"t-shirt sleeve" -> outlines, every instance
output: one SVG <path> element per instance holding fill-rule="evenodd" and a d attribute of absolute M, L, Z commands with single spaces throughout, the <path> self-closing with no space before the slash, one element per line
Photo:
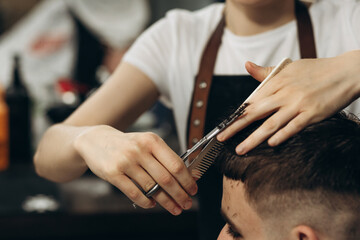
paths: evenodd
<path fill-rule="evenodd" d="M 139 69 L 151 79 L 157 87 L 161 95 L 167 100 L 169 100 L 168 75 L 169 64 L 172 51 L 174 48 L 173 34 L 171 34 L 171 23 L 168 18 L 163 18 L 150 27 L 139 37 L 124 56 L 123 61 L 131 64 Z"/>

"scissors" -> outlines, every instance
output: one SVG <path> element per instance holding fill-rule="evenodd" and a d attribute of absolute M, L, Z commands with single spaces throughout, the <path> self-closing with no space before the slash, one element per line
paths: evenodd
<path fill-rule="evenodd" d="M 270 73 L 249 96 L 229 117 L 224 120 L 195 144 L 192 148 L 188 149 L 185 153 L 180 156 L 184 162 L 187 168 L 190 168 L 197 160 L 198 156 L 204 157 L 204 151 L 209 151 L 208 145 L 215 145 L 209 143 L 213 140 L 216 141 L 215 137 L 226 128 L 243 114 L 246 108 L 250 104 L 249 102 L 254 94 L 260 90 L 267 82 L 284 68 L 293 61 L 288 58 L 284 58 Z M 143 191 L 144 195 L 149 198 L 153 196 L 160 188 L 159 184 L 155 184 L 155 186 L 151 188 L 148 192 Z M 201 149 L 203 150 L 199 154 L 193 161 L 189 161 L 189 155 Z M 207 166 L 206 171 L 209 166 Z"/>

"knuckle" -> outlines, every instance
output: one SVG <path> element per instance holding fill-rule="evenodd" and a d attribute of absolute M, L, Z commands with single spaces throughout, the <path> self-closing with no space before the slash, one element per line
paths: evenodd
<path fill-rule="evenodd" d="M 248 106 L 246 107 L 245 112 L 247 114 L 245 114 L 241 116 L 242 118 L 247 116 L 248 115 L 252 114 L 255 110 L 256 108 L 256 102 L 250 102 Z"/>
<path fill-rule="evenodd" d="M 267 77 L 271 72 L 274 68 L 275 67 L 266 67 L 265 70 L 265 74 L 267 74 L 263 77 Z"/>
<path fill-rule="evenodd" d="M 130 159 L 132 158 L 128 159 L 130 158 L 126 158 L 121 161 L 117 162 L 116 166 L 115 168 L 111 167 L 108 167 L 107 171 L 111 173 L 112 172 L 117 172 L 124 173 L 130 168 L 131 164 Z"/>
<path fill-rule="evenodd" d="M 188 191 L 194 188 L 195 182 L 193 181 L 189 181 L 187 182 L 182 185 L 184 188 L 184 189 Z"/>
<path fill-rule="evenodd" d="M 140 190 L 136 189 L 132 189 L 128 191 L 127 194 L 130 199 L 135 202 L 139 200 L 141 196 L 142 192 L 141 194 Z"/>
<path fill-rule="evenodd" d="M 143 137 L 144 143 L 148 145 L 154 143 L 154 142 L 158 142 L 160 137 L 158 136 L 154 133 L 150 132 L 147 132 L 143 134 Z"/>
<path fill-rule="evenodd" d="M 185 203 L 188 199 L 189 198 L 187 194 L 183 191 L 178 191 L 174 196 L 175 200 L 176 198 L 178 203 L 182 203 L 186 204 Z"/>
<path fill-rule="evenodd" d="M 165 186 L 168 186 L 172 184 L 174 180 L 173 181 L 173 177 L 169 174 L 163 174 L 159 179 L 159 183 L 160 183 Z"/>
<path fill-rule="evenodd" d="M 121 162 L 118 163 L 118 168 L 124 170 L 128 168 L 130 164 L 130 161 L 133 161 L 138 159 L 138 153 L 134 150 L 129 150 L 124 152 L 122 158 L 121 157 Z"/>
<path fill-rule="evenodd" d="M 277 121 L 273 119 L 268 119 L 264 124 L 263 126 L 265 131 L 268 132 L 272 132 L 277 129 L 279 128 L 279 121 Z"/>
<path fill-rule="evenodd" d="M 103 169 L 103 171 L 104 177 L 106 181 L 111 181 L 111 180 L 116 178 L 116 176 L 118 176 L 120 174 L 117 168 L 114 168 L 111 164 L 111 166 L 109 165 L 105 165 Z"/>
<path fill-rule="evenodd" d="M 143 186 L 144 191 L 146 191 L 146 192 L 153 188 L 155 185 L 156 184 L 152 181 L 146 181 L 144 185 L 143 184 L 144 188 Z"/>
<path fill-rule="evenodd" d="M 144 132 L 146 133 L 142 133 L 141 136 L 136 139 L 136 144 L 138 147 L 138 148 L 143 150 L 146 149 L 147 151 L 151 151 L 152 147 L 153 146 L 159 144 L 159 143 L 161 139 L 159 136 L 154 133 L 150 132 Z"/>
<path fill-rule="evenodd" d="M 303 124 L 301 122 L 297 121 L 293 121 L 289 126 L 289 128 L 285 128 L 286 132 L 287 133 L 296 132 L 302 129 Z"/>
<path fill-rule="evenodd" d="M 302 130 L 307 124 L 307 123 L 308 122 L 303 119 L 297 118 L 290 122 L 287 128 L 285 128 L 286 132 L 287 133 L 289 134 L 298 132 Z"/>
<path fill-rule="evenodd" d="M 325 119 L 325 117 L 320 115 L 316 115 L 318 114 L 311 116 L 313 117 L 308 117 L 307 121 L 304 121 L 305 126 L 318 122 L 323 121 L 321 120 Z"/>
<path fill-rule="evenodd" d="M 180 174 L 185 169 L 185 165 L 182 162 L 176 161 L 172 164 L 171 168 L 171 172 L 175 174 Z"/>
<path fill-rule="evenodd" d="M 141 148 L 136 144 L 132 144 L 134 145 L 131 145 L 124 151 L 115 158 L 119 159 L 121 155 L 121 163 L 118 165 L 121 167 L 128 167 L 132 161 L 140 159 L 142 158 L 138 156 L 142 155 L 141 154 Z"/>

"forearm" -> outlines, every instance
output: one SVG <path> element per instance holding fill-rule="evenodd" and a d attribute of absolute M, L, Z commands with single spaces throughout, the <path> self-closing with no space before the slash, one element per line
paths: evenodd
<path fill-rule="evenodd" d="M 69 181 L 82 175 L 87 170 L 87 166 L 81 156 L 79 155 L 74 147 L 74 140 L 90 127 L 78 127 L 62 124 L 58 124 L 49 128 L 44 135 L 38 147 L 34 157 L 34 161 L 36 172 L 43 177 L 56 182 L 62 182 Z"/>
<path fill-rule="evenodd" d="M 339 60 L 344 64 L 340 66 L 342 66 L 347 69 L 345 77 L 344 77 L 347 82 L 349 82 L 349 95 L 350 93 L 352 97 L 353 95 L 353 100 L 355 100 L 360 97 L 360 50 L 355 50 L 348 52 L 339 56 Z"/>

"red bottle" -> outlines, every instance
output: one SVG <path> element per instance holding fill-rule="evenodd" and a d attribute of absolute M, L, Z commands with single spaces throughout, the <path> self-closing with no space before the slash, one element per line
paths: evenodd
<path fill-rule="evenodd" d="M 9 114 L 8 107 L 5 100 L 3 88 L 0 85 L 0 171 L 3 171 L 7 169 L 9 165 L 9 123 L 8 125 Z"/>

